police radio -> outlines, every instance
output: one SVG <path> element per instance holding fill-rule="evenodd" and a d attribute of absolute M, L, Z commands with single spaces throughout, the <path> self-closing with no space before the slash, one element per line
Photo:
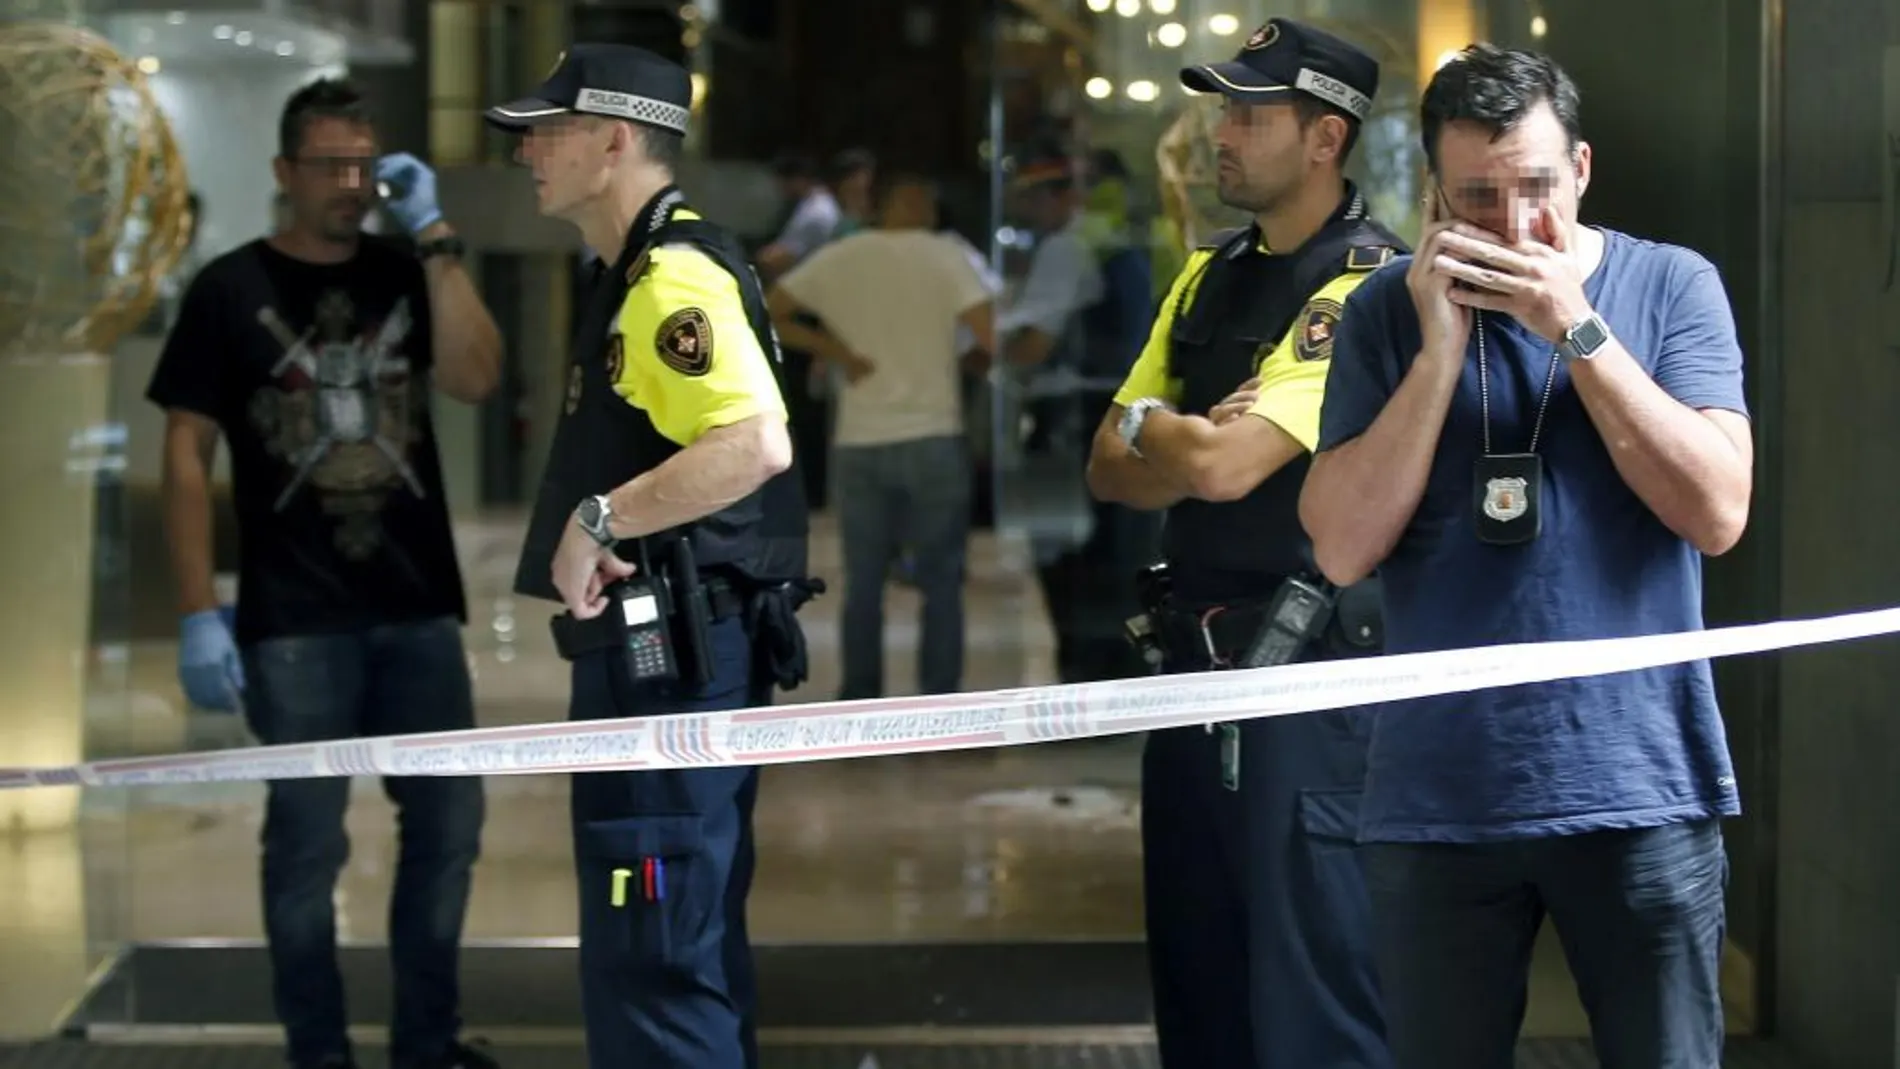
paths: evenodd
<path fill-rule="evenodd" d="M 1266 622 L 1245 655 L 1240 667 L 1249 668 L 1273 667 L 1290 663 L 1325 631 L 1332 615 L 1337 595 L 1327 583 L 1289 576 L 1281 585 L 1270 604 Z"/>
<path fill-rule="evenodd" d="M 639 552 L 638 573 L 614 584 L 611 590 L 621 616 L 631 676 L 636 682 L 669 681 L 678 677 L 678 667 L 669 626 L 672 609 L 667 583 L 652 567 L 645 538 L 635 541 Z"/>

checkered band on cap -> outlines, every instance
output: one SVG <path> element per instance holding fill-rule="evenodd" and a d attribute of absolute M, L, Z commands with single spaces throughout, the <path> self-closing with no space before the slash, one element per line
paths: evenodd
<path fill-rule="evenodd" d="M 682 134 L 686 133 L 690 114 L 689 109 L 672 103 L 640 95 L 587 88 L 582 88 L 577 95 L 573 111 L 584 113 L 611 116 L 668 129 Z"/>

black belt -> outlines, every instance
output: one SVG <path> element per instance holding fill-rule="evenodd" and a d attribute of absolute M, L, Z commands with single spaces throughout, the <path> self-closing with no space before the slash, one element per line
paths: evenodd
<path fill-rule="evenodd" d="M 1247 653 L 1265 625 L 1271 602 L 1264 601 L 1217 605 L 1197 609 L 1165 608 L 1156 614 L 1156 626 L 1169 663 L 1178 669 L 1193 671 L 1227 667 L 1239 662 Z"/>
<path fill-rule="evenodd" d="M 576 619 L 567 611 L 551 618 L 551 629 L 557 650 L 562 658 L 570 661 L 601 650 L 621 647 L 627 641 L 626 624 L 610 611 L 585 620 Z M 741 615 L 745 607 L 744 598 L 729 580 L 715 575 L 701 580 L 710 608 L 710 622 L 716 622 Z M 671 599 L 672 608 L 668 619 L 680 616 L 678 594 Z"/>

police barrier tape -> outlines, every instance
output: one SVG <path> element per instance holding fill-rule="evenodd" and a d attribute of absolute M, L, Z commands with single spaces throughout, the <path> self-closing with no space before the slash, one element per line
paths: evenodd
<path fill-rule="evenodd" d="M 1294 665 L 947 695 L 767 706 L 728 711 L 494 728 L 107 760 L 66 767 L 0 768 L 0 789 L 77 785 L 123 787 L 168 784 L 383 775 L 510 775 L 770 764 L 936 752 L 1049 742 L 1285 715 L 1635 670 L 1699 660 L 1796 648 L 1900 632 L 1900 607 L 1826 617 L 1620 639 L 1527 643 Z"/>

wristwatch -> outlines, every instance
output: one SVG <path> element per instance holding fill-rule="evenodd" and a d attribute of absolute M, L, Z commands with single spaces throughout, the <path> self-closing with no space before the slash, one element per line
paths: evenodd
<path fill-rule="evenodd" d="M 1606 325 L 1598 314 L 1593 313 L 1567 330 L 1557 344 L 1557 352 L 1567 361 L 1591 359 L 1609 339 L 1610 335 Z"/>
<path fill-rule="evenodd" d="M 1165 409 L 1169 407 L 1164 400 L 1153 397 L 1145 397 L 1135 401 L 1126 408 L 1118 424 L 1118 434 L 1131 453 L 1139 458 L 1143 455 L 1137 444 L 1141 429 L 1149 413 L 1158 408 Z"/>
<path fill-rule="evenodd" d="M 603 547 L 614 545 L 617 541 L 610 529 L 612 513 L 607 495 L 596 495 L 583 500 L 575 511 L 575 519 L 578 526 Z"/>
<path fill-rule="evenodd" d="M 418 259 L 425 261 L 436 256 L 446 256 L 460 261 L 464 257 L 466 250 L 465 242 L 459 236 L 452 234 L 429 241 L 418 243 L 416 253 Z"/>

